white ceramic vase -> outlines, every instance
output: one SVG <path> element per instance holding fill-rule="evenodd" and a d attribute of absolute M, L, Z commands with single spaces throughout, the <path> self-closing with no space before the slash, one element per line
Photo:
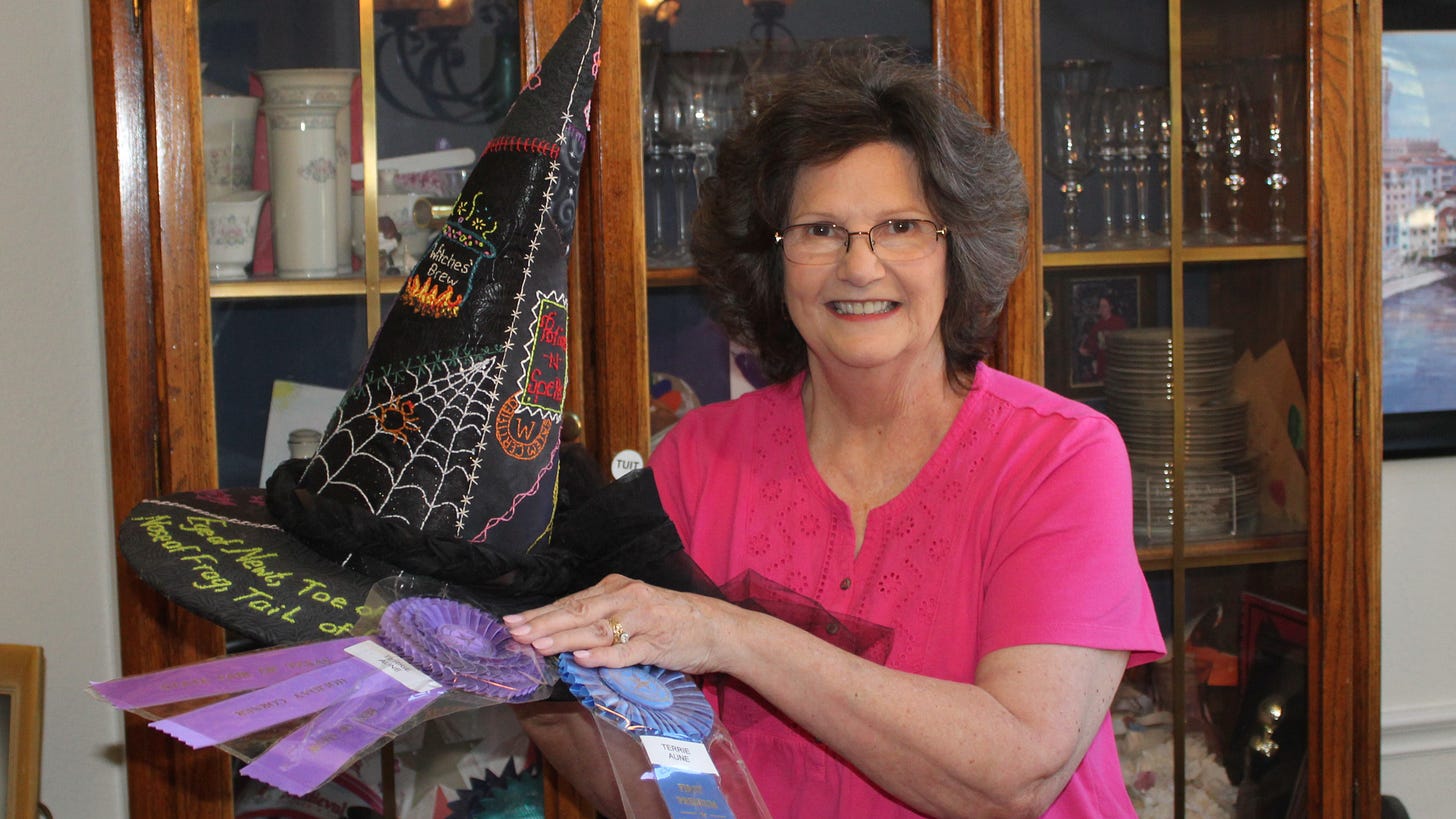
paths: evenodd
<path fill-rule="evenodd" d="M 337 276 L 341 269 L 348 269 L 348 259 L 340 260 L 340 233 L 348 228 L 347 203 L 341 207 L 340 185 L 348 186 L 347 164 L 340 167 L 337 126 L 341 109 L 347 109 L 356 72 L 352 69 L 320 69 L 271 69 L 257 72 L 264 90 L 262 107 L 268 124 L 269 176 L 272 197 L 274 264 L 278 278 L 320 278 Z"/>
<path fill-rule="evenodd" d="M 214 195 L 207 202 L 208 256 L 212 281 L 234 281 L 246 278 L 246 265 L 252 261 L 260 212 L 268 193 L 264 191 L 249 190 L 227 192 Z"/>
<path fill-rule="evenodd" d="M 232 191 L 244 191 L 253 188 L 252 181 L 257 112 L 261 101 L 255 96 L 203 96 L 202 101 L 206 190 L 209 197 Z"/>

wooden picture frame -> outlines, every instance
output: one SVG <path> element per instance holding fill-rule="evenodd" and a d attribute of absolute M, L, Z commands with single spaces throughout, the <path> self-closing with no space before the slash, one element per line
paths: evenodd
<path fill-rule="evenodd" d="M 1383 78 L 1382 305 L 1384 337 L 1383 388 L 1384 457 L 1388 459 L 1456 454 L 1456 358 L 1456 325 L 1448 318 L 1456 301 L 1456 201 L 1451 180 L 1441 178 L 1456 150 L 1456 117 L 1450 113 L 1456 92 L 1456 7 L 1431 0 L 1389 0 L 1383 5 L 1382 68 Z"/>
<path fill-rule="evenodd" d="M 42 649 L 38 646 L 0 644 L 0 699 L 5 702 L 0 708 L 4 715 L 3 761 L 5 770 L 3 788 L 5 819 L 35 819 L 40 805 L 40 789 L 44 664 Z"/>
<path fill-rule="evenodd" d="M 1057 392 L 1081 400 L 1093 400 L 1102 397 L 1103 380 L 1101 368 L 1105 366 L 1105 335 L 1111 329 L 1140 327 L 1148 322 L 1153 300 L 1148 274 L 1116 271 L 1079 270 L 1047 277 L 1051 317 L 1047 325 L 1046 354 L 1047 386 Z"/>

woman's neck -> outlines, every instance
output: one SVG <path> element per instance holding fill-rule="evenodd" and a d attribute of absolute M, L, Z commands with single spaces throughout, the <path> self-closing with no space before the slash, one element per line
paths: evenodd
<path fill-rule="evenodd" d="M 869 512 L 893 499 L 908 487 L 937 450 L 955 420 L 965 396 L 949 382 L 942 367 L 927 371 L 904 372 L 892 375 L 860 373 L 837 377 L 811 365 L 803 386 L 802 395 L 809 452 L 816 470 L 829 489 L 847 505 L 854 530 L 856 555 L 863 544 Z"/>
<path fill-rule="evenodd" d="M 849 445 L 856 439 L 877 438 L 890 430 L 935 430 L 934 439 L 942 438 L 958 410 L 965 393 L 950 382 L 943 366 L 908 368 L 904 370 L 835 370 L 819 367 L 812 360 L 801 391 L 809 440 L 830 440 Z"/>

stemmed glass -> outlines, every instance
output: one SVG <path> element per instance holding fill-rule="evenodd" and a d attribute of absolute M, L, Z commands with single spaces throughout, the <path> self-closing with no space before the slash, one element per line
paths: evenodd
<path fill-rule="evenodd" d="M 1228 192 L 1227 202 L 1228 222 L 1224 239 L 1232 243 L 1243 242 L 1246 238 L 1242 221 L 1243 207 L 1243 192 L 1247 182 L 1245 174 L 1246 161 L 1249 150 L 1249 132 L 1246 102 L 1244 96 L 1236 86 L 1227 86 L 1219 107 L 1220 129 L 1220 146 L 1226 171 L 1223 182 Z M 1232 65 L 1225 65 L 1226 74 L 1233 74 Z"/>
<path fill-rule="evenodd" d="M 1150 115 L 1155 118 L 1154 145 L 1156 158 L 1155 162 L 1160 191 L 1161 220 L 1158 231 L 1161 242 L 1166 243 L 1171 239 L 1171 162 L 1173 146 L 1172 133 L 1172 113 L 1170 109 L 1169 91 L 1166 87 L 1150 88 L 1149 95 Z"/>
<path fill-rule="evenodd" d="M 686 263 L 689 257 L 691 218 L 696 206 L 696 186 L 692 148 L 695 136 L 693 128 L 694 110 L 692 75 L 693 54 L 688 52 L 670 52 L 663 54 L 660 68 L 665 72 L 664 81 L 659 84 L 659 106 L 661 113 L 661 135 L 668 146 L 667 181 L 672 193 L 674 234 L 669 242 L 670 249 L 663 261 L 668 265 Z"/>
<path fill-rule="evenodd" d="M 1199 212 L 1196 230 L 1190 239 L 1192 244 L 1209 244 L 1217 241 L 1218 235 L 1213 226 L 1212 213 L 1212 195 L 1214 184 L 1215 159 L 1220 135 L 1220 111 L 1227 92 L 1225 86 L 1215 82 L 1193 82 L 1185 91 L 1183 98 L 1187 128 L 1186 137 L 1194 157 L 1194 168 L 1197 175 Z"/>
<path fill-rule="evenodd" d="M 643 42 L 641 49 L 641 73 L 642 139 L 644 147 L 644 201 L 647 257 L 651 263 L 660 264 L 671 255 L 668 237 L 668 223 L 665 200 L 669 194 L 667 152 L 659 135 L 662 117 L 656 84 L 658 76 L 657 70 L 661 57 L 661 48 L 657 43 Z"/>
<path fill-rule="evenodd" d="M 1119 196 L 1114 195 L 1115 191 L 1120 193 L 1121 185 L 1118 174 L 1123 169 L 1124 140 L 1124 90 L 1102 86 L 1096 90 L 1092 108 L 1091 125 L 1091 139 L 1097 172 L 1101 178 L 1100 188 L 1103 211 L 1103 228 L 1095 243 L 1102 247 L 1114 247 L 1122 243 L 1122 235 L 1117 214 Z"/>
<path fill-rule="evenodd" d="M 1043 72 L 1044 118 L 1043 161 L 1047 173 L 1061 183 L 1059 189 L 1063 197 L 1064 234 L 1062 247 L 1075 250 L 1082 244 L 1078 223 L 1078 197 L 1082 191 L 1082 181 L 1093 169 L 1090 118 L 1096 90 L 1104 85 L 1110 66 L 1106 61 L 1086 60 L 1068 60 L 1046 66 Z"/>
<path fill-rule="evenodd" d="M 715 170 L 715 156 L 717 143 L 728 130 L 735 105 L 730 93 L 737 71 L 737 51 L 721 48 L 689 53 L 690 59 L 689 83 L 691 151 L 694 157 L 693 172 L 695 187 L 699 187 Z"/>
<path fill-rule="evenodd" d="M 1156 86 L 1140 85 L 1127 92 L 1124 105 L 1125 144 L 1130 157 L 1129 163 L 1134 189 L 1136 221 L 1134 239 L 1139 246 L 1152 245 L 1154 235 L 1151 224 L 1149 186 L 1153 168 L 1153 159 L 1158 147 L 1160 128 L 1159 102 L 1164 90 Z"/>
<path fill-rule="evenodd" d="M 1285 190 L 1291 182 L 1287 172 L 1292 164 L 1298 160 L 1302 144 L 1297 126 L 1297 115 L 1301 105 L 1304 79 L 1302 60 L 1295 56 L 1272 54 L 1245 61 L 1240 64 L 1242 78 L 1252 105 L 1252 155 L 1255 164 L 1268 172 L 1264 181 L 1269 189 L 1269 239 L 1274 242 L 1291 241 L 1299 238 L 1286 222 Z"/>

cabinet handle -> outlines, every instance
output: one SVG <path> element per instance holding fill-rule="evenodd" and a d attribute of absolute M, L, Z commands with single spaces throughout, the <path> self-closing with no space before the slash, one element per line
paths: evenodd
<path fill-rule="evenodd" d="M 132 0 L 132 13 L 131 26 L 133 34 L 139 34 L 141 31 L 141 21 L 142 13 L 141 8 L 142 0 Z"/>

